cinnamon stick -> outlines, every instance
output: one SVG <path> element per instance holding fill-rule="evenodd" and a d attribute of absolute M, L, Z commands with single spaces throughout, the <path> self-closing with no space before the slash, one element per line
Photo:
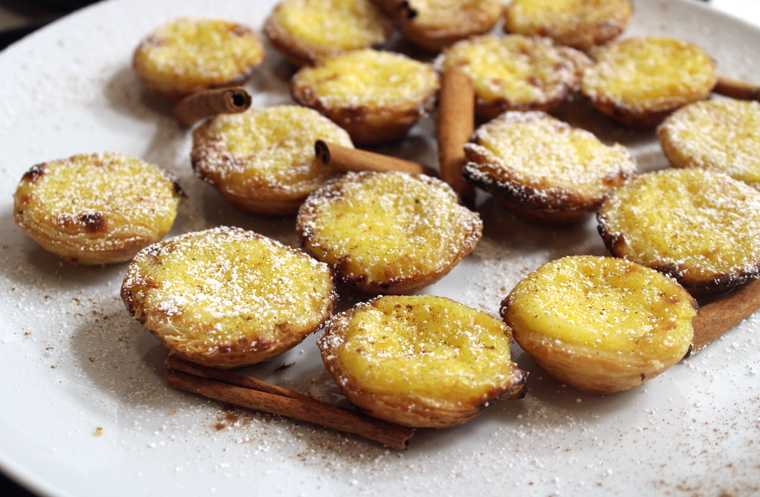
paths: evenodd
<path fill-rule="evenodd" d="M 412 20 L 417 16 L 418 12 L 413 8 L 408 0 L 401 1 L 397 11 L 399 16 L 404 18 L 408 20 Z"/>
<path fill-rule="evenodd" d="M 181 126 L 190 126 L 199 120 L 214 115 L 226 113 L 231 114 L 244 112 L 251 106 L 252 98 L 248 91 L 241 87 L 232 87 L 199 91 L 184 98 L 177 103 L 174 109 L 174 115 Z"/>
<path fill-rule="evenodd" d="M 315 143 L 315 155 L 326 165 L 330 165 L 344 171 L 367 171 L 386 172 L 397 171 L 415 174 L 423 174 L 434 175 L 433 171 L 419 164 L 409 161 L 367 151 L 347 147 L 317 139 Z"/>
<path fill-rule="evenodd" d="M 719 76 L 716 86 L 713 90 L 715 93 L 737 99 L 746 100 L 751 100 L 760 101 L 760 86 L 753 83 Z"/>
<path fill-rule="evenodd" d="M 724 333 L 751 315 L 760 308 L 760 279 L 756 279 L 715 301 L 700 307 L 699 314 L 691 320 L 694 331 L 694 336 L 692 346 L 692 354 L 697 352 L 714 341 Z"/>
<path fill-rule="evenodd" d="M 347 411 L 331 404 L 319 401 L 310 397 L 237 373 L 192 364 L 182 360 L 170 358 L 168 362 L 169 368 L 166 372 L 166 383 L 171 387 L 202 395 L 209 398 L 255 410 L 283 416 L 358 435 L 364 438 L 378 442 L 398 450 L 405 450 L 408 446 L 408 441 L 415 434 L 413 430 L 390 423 Z M 182 371 L 192 371 L 199 374 L 188 373 Z"/>
<path fill-rule="evenodd" d="M 473 84 L 469 76 L 459 69 L 449 69 L 444 72 L 442 79 L 439 100 L 439 113 L 437 129 L 437 140 L 441 180 L 446 182 L 457 192 L 464 203 L 470 206 L 474 206 L 475 196 L 475 190 L 473 186 L 465 182 L 462 172 L 467 161 L 464 152 L 464 145 L 469 141 L 474 130 L 474 118 L 475 96 Z"/>
<path fill-rule="evenodd" d="M 377 4 L 389 15 L 396 18 L 404 18 L 410 20 L 417 16 L 417 11 L 412 8 L 408 0 L 373 0 Z"/>
<path fill-rule="evenodd" d="M 223 382 L 249 389 L 287 397 L 309 401 L 317 401 L 308 396 L 257 379 L 252 377 L 231 371 L 204 366 L 174 357 L 167 358 L 167 366 L 171 370 L 182 372 L 199 377 Z"/>

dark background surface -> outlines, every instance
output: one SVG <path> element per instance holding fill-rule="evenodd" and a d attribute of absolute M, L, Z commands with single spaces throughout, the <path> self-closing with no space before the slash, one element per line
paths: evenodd
<path fill-rule="evenodd" d="M 77 9 L 94 2 L 94 0 L 0 0 L 0 6 L 26 20 L 23 24 L 0 30 L 0 51 L 8 45 L 39 28 L 60 17 Z"/>
<path fill-rule="evenodd" d="M 31 493 L 3 475 L 0 473 L 0 494 L 4 497 L 37 497 L 37 495 Z"/>

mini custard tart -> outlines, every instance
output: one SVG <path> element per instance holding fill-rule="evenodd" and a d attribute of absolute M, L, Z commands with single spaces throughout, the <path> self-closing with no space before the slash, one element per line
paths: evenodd
<path fill-rule="evenodd" d="M 584 53 L 568 47 L 556 46 L 550 38 L 518 35 L 498 36 L 484 35 L 456 43 L 444 51 L 440 62 L 443 69 L 459 68 L 472 78 L 476 96 L 476 115 L 483 120 L 489 120 L 508 110 L 552 110 L 568 99 L 578 88 L 582 74 L 589 60 Z"/>
<path fill-rule="evenodd" d="M 138 320 L 168 348 L 170 353 L 190 361 L 212 367 L 231 368 L 261 362 L 289 350 L 322 325 L 332 313 L 336 296 L 329 268 L 304 253 L 252 232 L 230 227 L 219 227 L 204 231 L 189 233 L 152 245 L 140 252 L 129 266 L 121 290 L 121 296 L 130 314 Z"/>
<path fill-rule="evenodd" d="M 547 36 L 561 44 L 585 51 L 594 46 L 604 44 L 620 35 L 629 24 L 632 14 L 632 7 L 629 0 L 567 0 L 559 2 L 555 0 L 513 0 L 505 9 L 504 31 L 517 34 Z"/>
<path fill-rule="evenodd" d="M 326 367 L 349 401 L 371 416 L 413 428 L 444 428 L 463 424 L 479 414 L 487 406 L 503 396 L 511 398 L 524 396 L 527 374 L 511 362 L 510 351 L 511 334 L 508 327 L 490 315 L 445 298 L 427 295 L 423 296 L 383 296 L 332 317 L 318 343 Z"/>
<path fill-rule="evenodd" d="M 139 44 L 133 56 L 133 66 L 138 76 L 148 89 L 165 98 L 175 100 L 201 90 L 242 84 L 251 77 L 255 68 L 261 64 L 265 57 L 264 47 L 252 29 L 243 25 L 218 19 L 184 18 L 169 23 L 154 31 Z"/>
<path fill-rule="evenodd" d="M 110 264 L 130 260 L 138 251 L 164 237 L 171 228 L 184 194 L 172 175 L 152 164 L 115 152 L 76 155 L 66 159 L 37 164 L 24 174 L 14 195 L 14 219 L 21 229 L 47 251 L 61 257 L 68 263 L 87 265 Z"/>
<path fill-rule="evenodd" d="M 760 274 L 760 192 L 723 174 L 692 168 L 667 170 L 638 176 L 624 186 L 612 192 L 598 212 L 599 231 L 607 247 L 613 254 L 658 270 L 674 278 L 689 291 L 696 295 L 719 292 L 742 284 Z"/>
<path fill-rule="evenodd" d="M 680 109 L 667 118 L 656 131 L 663 150 L 671 165 L 678 168 L 695 167 L 726 174 L 737 180 L 744 182 L 760 191 L 760 103 L 753 101 L 743 101 L 728 99 L 720 99 L 693 103 Z"/>
<path fill-rule="evenodd" d="M 332 180 L 309 197 L 298 212 L 297 230 L 303 246 L 318 259 L 331 265 L 340 279 L 363 292 L 374 293 L 409 294 L 435 282 L 444 276 L 463 258 L 474 249 L 482 233 L 482 222 L 478 214 L 459 204 L 457 195 L 447 183 L 425 175 L 412 175 L 405 173 L 386 173 L 365 172 L 347 174 Z"/>
<path fill-rule="evenodd" d="M 266 21 L 263 32 L 273 46 L 280 51 L 289 62 L 298 66 L 309 64 L 321 59 L 335 56 L 345 52 L 376 46 L 384 43 L 394 28 L 392 20 L 377 6 L 369 0 L 283 0 L 274 9 Z"/>
<path fill-rule="evenodd" d="M 644 266 L 621 259 L 591 256 L 572 256 L 553 261 L 541 267 L 520 281 L 501 305 L 501 316 L 511 329 L 517 342 L 543 369 L 560 381 L 587 393 L 608 394 L 629 390 L 655 377 L 682 359 L 688 352 L 693 339 L 692 319 L 697 313 L 697 304 L 687 291 L 670 278 Z"/>
<path fill-rule="evenodd" d="M 400 140 L 413 125 L 433 108 L 439 87 L 439 76 L 431 65 L 416 61 L 400 54 L 369 49 L 350 52 L 321 62 L 315 67 L 305 67 L 295 74 L 291 82 L 292 95 L 297 102 L 317 110 L 348 131 L 355 145 L 369 145 L 386 143 Z"/>
<path fill-rule="evenodd" d="M 624 146 L 617 144 L 610 146 L 603 144 L 590 132 L 573 127 L 542 112 L 523 112 L 511 111 L 479 127 L 469 144 L 465 144 L 465 154 L 468 160 L 464 170 L 465 181 L 496 195 L 515 215 L 533 222 L 552 225 L 565 225 L 581 221 L 598 209 L 608 191 L 622 184 L 636 172 L 635 161 Z"/>
<path fill-rule="evenodd" d="M 196 174 L 218 191 L 224 198 L 237 208 L 248 212 L 271 215 L 294 215 L 307 196 L 320 187 L 337 172 L 331 167 L 325 166 L 314 152 L 314 142 L 320 139 L 353 148 L 347 132 L 314 110 L 294 105 L 286 105 L 262 109 L 251 109 L 243 113 L 217 115 L 194 130 L 191 160 Z"/>
<path fill-rule="evenodd" d="M 590 51 L 595 63 L 587 68 L 582 79 L 581 90 L 601 112 L 626 126 L 636 128 L 650 128 L 655 126 L 676 109 L 693 102 L 706 99 L 710 94 L 717 81 L 714 64 L 708 55 L 698 47 L 686 41 L 659 37 L 629 38 L 611 43 Z"/>
<path fill-rule="evenodd" d="M 406 15 L 402 15 L 399 19 L 399 26 L 404 38 L 421 49 L 433 52 L 438 52 L 455 42 L 489 31 L 496 23 L 502 14 L 503 6 L 501 0 L 409 0 L 407 4 Z"/>

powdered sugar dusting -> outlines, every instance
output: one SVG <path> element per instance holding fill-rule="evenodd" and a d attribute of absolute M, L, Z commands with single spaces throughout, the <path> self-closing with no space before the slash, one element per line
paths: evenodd
<path fill-rule="evenodd" d="M 494 404 L 468 425 L 449 430 L 419 430 L 408 451 L 397 453 L 359 439 L 274 416 L 246 412 L 166 387 L 162 379 L 166 349 L 125 312 L 117 293 L 127 266 L 70 268 L 36 246 L 5 216 L 0 218 L 0 292 L 3 315 L 0 330 L 4 383 L 1 406 L 2 468 L 51 495 L 101 496 L 105 484 L 116 497 L 152 494 L 202 496 L 252 491 L 268 495 L 367 495 L 505 493 L 542 497 L 549 495 L 751 495 L 759 492 L 757 440 L 760 429 L 757 377 L 760 363 L 759 316 L 755 315 L 701 352 L 635 391 L 601 398 L 582 394 L 549 378 L 516 347 L 512 357 L 530 374 L 528 398 Z M 100 2 L 0 53 L 0 91 L 5 97 L 0 104 L 0 176 L 0 203 L 8 214 L 14 186 L 30 165 L 91 150 L 118 150 L 173 171 L 189 195 L 175 223 L 174 235 L 224 224 L 248 228 L 294 246 L 299 245 L 292 218 L 273 220 L 239 213 L 193 175 L 189 162 L 191 136 L 174 123 L 168 106 L 145 93 L 129 66 L 137 43 L 158 24 L 183 16 L 202 15 L 238 20 L 259 30 L 274 1 L 132 0 Z M 445 295 L 496 315 L 499 303 L 519 279 L 547 261 L 569 254 L 605 254 L 593 221 L 560 231 L 519 222 L 489 196 L 481 196 L 478 209 L 484 221 L 484 236 L 471 255 L 425 293 Z M 700 3 L 665 0 L 638 0 L 630 34 L 657 33 L 691 39 L 709 48 L 723 74 L 760 81 L 756 52 L 760 39 L 751 28 L 709 14 Z M 347 405 L 323 366 L 313 336 L 278 359 L 243 369 L 244 373 L 333 402 Z M 257 107 L 290 102 L 287 79 L 292 72 L 272 50 L 249 87 Z M 645 155 L 652 168 L 667 165 L 653 136 L 627 132 L 603 119 L 594 118 L 601 134 L 627 145 L 638 160 Z M 431 122 L 422 122 L 400 146 L 389 146 L 383 151 L 428 164 L 436 163 Z"/>
<path fill-rule="evenodd" d="M 167 218 L 173 220 L 179 199 L 178 188 L 174 186 L 172 177 L 153 165 L 118 153 L 98 153 L 89 155 L 80 155 L 62 160 L 52 161 L 36 166 L 27 173 L 29 185 L 18 196 L 31 195 L 36 210 L 32 215 L 58 226 L 63 232 L 72 225 L 85 223 L 82 218 L 90 214 L 103 213 L 117 231 L 123 230 L 125 234 L 130 232 L 130 225 L 137 229 L 150 226 L 156 219 Z M 33 207 L 25 205 L 26 210 Z"/>
<path fill-rule="evenodd" d="M 522 112 L 510 111 L 478 128 L 469 143 L 464 146 L 469 162 L 466 166 L 465 179 L 497 195 L 503 190 L 507 191 L 506 199 L 528 205 L 559 209 L 596 209 L 607 192 L 635 173 L 635 162 L 626 148 L 621 145 L 606 146 L 588 131 L 574 128 L 541 112 Z"/>
<path fill-rule="evenodd" d="M 760 269 L 760 193 L 748 186 L 719 173 L 712 173 L 698 169 L 674 169 L 640 176 L 610 195 L 599 211 L 600 225 L 607 244 L 617 255 L 669 273 L 688 287 L 716 286 L 724 289 L 757 274 Z"/>
<path fill-rule="evenodd" d="M 293 92 L 297 95 L 299 100 L 311 106 L 315 100 L 323 108 L 331 109 L 371 107 L 379 110 L 396 107 L 402 109 L 421 107 L 437 90 L 439 85 L 437 74 L 431 66 L 396 53 L 366 49 L 351 52 L 325 61 L 313 68 L 304 68 L 295 75 L 292 81 Z"/>
<path fill-rule="evenodd" d="M 715 70 L 709 56 L 696 45 L 682 40 L 659 37 L 642 37 L 613 42 L 594 51 L 595 63 L 585 70 L 581 86 L 583 93 L 594 101 L 606 105 L 612 104 L 622 111 L 637 114 L 644 114 L 677 108 L 688 103 L 706 98 L 715 83 Z"/>
<path fill-rule="evenodd" d="M 14 218 L 22 229 L 47 250 L 70 261 L 93 264 L 120 262 L 133 256 L 138 250 L 163 237 L 171 228 L 183 193 L 172 176 L 152 164 L 119 153 L 110 152 L 74 156 L 67 159 L 51 161 L 34 166 L 25 173 L 14 194 Z"/>
<path fill-rule="evenodd" d="M 469 75 L 474 84 L 476 97 L 486 103 L 504 104 L 505 109 L 523 109 L 541 108 L 559 103 L 577 88 L 587 58 L 582 53 L 566 47 L 558 47 L 548 38 L 513 35 L 502 37 L 484 35 L 459 42 L 447 49 L 439 61 L 443 69 L 459 68 Z"/>
<path fill-rule="evenodd" d="M 122 297 L 130 312 L 171 347 L 183 353 L 196 353 L 210 357 L 224 351 L 264 352 L 271 347 L 292 346 L 291 340 L 316 330 L 329 314 L 334 298 L 331 276 L 327 267 L 302 253 L 260 236 L 238 229 L 221 227 L 206 231 L 186 234 L 146 248 L 137 255 L 127 271 L 122 288 Z M 237 363 L 253 362 L 242 358 Z"/>
<path fill-rule="evenodd" d="M 527 1 L 515 0 L 509 4 L 505 13 L 505 31 L 529 35 L 538 34 L 550 37 L 559 43 L 583 50 L 587 50 L 595 45 L 600 45 L 620 35 L 630 21 L 632 6 L 629 0 L 613 0 L 602 2 L 588 2 L 576 0 L 560 3 L 538 3 Z"/>
<path fill-rule="evenodd" d="M 750 102 L 727 99 L 720 99 L 694 103 L 679 110 L 669 117 L 658 129 L 658 134 L 665 153 L 674 167 L 697 167 L 727 174 L 733 178 L 744 182 L 760 190 L 760 107 L 760 103 L 755 101 Z"/>
<path fill-rule="evenodd" d="M 262 62 L 265 56 L 264 49 L 256 34 L 248 26 L 217 19 L 193 18 L 183 18 L 163 25 L 146 37 L 135 50 L 134 67 L 142 80 L 149 88 L 170 96 L 182 96 L 198 89 L 209 88 L 237 81 L 243 81 L 251 75 L 252 70 Z"/>
<path fill-rule="evenodd" d="M 482 224 L 478 215 L 459 205 L 455 194 L 447 184 L 427 176 L 415 176 L 404 173 L 350 173 L 332 181 L 307 199 L 299 212 L 298 223 L 299 235 L 307 248 L 318 258 L 336 267 L 339 276 L 358 285 L 388 286 L 424 281 L 443 274 L 474 248 L 480 236 Z M 383 215 L 379 222 L 375 216 L 382 211 Z"/>
<path fill-rule="evenodd" d="M 193 133 L 193 145 L 192 160 L 196 172 L 224 193 L 248 199 L 258 199 L 266 201 L 285 200 L 301 200 L 324 183 L 334 172 L 323 165 L 314 155 L 314 142 L 320 139 L 347 147 L 353 147 L 348 133 L 317 112 L 300 106 L 289 105 L 258 109 L 252 109 L 244 113 L 231 115 L 219 115 L 208 121 Z"/>
<path fill-rule="evenodd" d="M 327 54 L 333 55 L 342 51 L 365 48 L 384 42 L 392 28 L 391 19 L 384 15 L 378 6 L 370 0 L 354 0 L 346 1 L 324 0 L 319 1 L 307 0 L 288 0 L 280 3 L 268 20 L 268 36 L 283 36 L 282 42 L 291 44 L 290 49 L 299 52 L 308 52 L 310 57 L 315 60 Z"/>
<path fill-rule="evenodd" d="M 385 296 L 357 306 L 331 319 L 322 338 L 318 342 L 328 369 L 347 396 L 357 404 L 382 418 L 410 426 L 426 426 L 441 427 L 458 425 L 478 414 L 482 406 L 494 401 L 501 396 L 522 387 L 524 374 L 516 369 L 510 358 L 510 334 L 501 320 L 444 298 L 432 296 Z"/>

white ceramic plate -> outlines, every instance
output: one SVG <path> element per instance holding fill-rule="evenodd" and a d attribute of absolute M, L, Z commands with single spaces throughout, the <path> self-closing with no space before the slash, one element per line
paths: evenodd
<path fill-rule="evenodd" d="M 528 397 L 521 401 L 501 401 L 468 425 L 445 431 L 420 430 L 403 454 L 348 436 L 276 417 L 226 409 L 217 403 L 167 388 L 162 380 L 165 349 L 128 316 L 117 294 L 126 267 L 69 267 L 42 250 L 13 224 L 11 196 L 21 175 L 34 163 L 84 152 L 118 150 L 156 163 L 174 171 L 189 194 L 174 229 L 175 234 L 224 223 L 245 227 L 296 245 L 293 219 L 267 220 L 237 213 L 190 173 L 189 134 L 174 125 L 165 104 L 145 94 L 130 68 L 131 53 L 142 37 L 158 25 L 179 16 L 203 15 L 227 18 L 260 27 L 273 2 L 257 0 L 123 0 L 96 5 L 58 22 L 0 54 L 0 268 L 0 464 L 5 472 L 37 492 L 54 496 L 219 495 L 381 495 L 416 494 L 625 495 L 745 495 L 760 491 L 760 340 L 752 335 L 760 322 L 756 314 L 698 355 L 634 391 L 604 398 L 581 394 L 550 379 L 515 347 L 517 362 L 530 372 Z M 521 277 L 548 260 L 567 254 L 605 254 L 593 222 L 566 231 L 540 228 L 517 221 L 487 195 L 481 204 L 486 233 L 475 252 L 440 283 L 426 289 L 496 314 L 500 301 Z M 687 1 L 637 0 L 631 34 L 655 33 L 694 40 L 711 54 L 723 74 L 760 81 L 760 31 Z M 312 337 L 287 355 L 245 371 L 328 400 L 338 400 L 338 391 L 322 367 Z M 644 170 L 667 166 L 651 133 L 628 133 L 579 105 L 562 116 L 632 148 Z M 271 50 L 268 62 L 251 84 L 255 107 L 290 101 L 286 82 L 291 69 Z M 428 119 L 400 146 L 384 150 L 434 164 L 433 119 Z M 282 373 L 276 367 L 296 362 Z"/>

